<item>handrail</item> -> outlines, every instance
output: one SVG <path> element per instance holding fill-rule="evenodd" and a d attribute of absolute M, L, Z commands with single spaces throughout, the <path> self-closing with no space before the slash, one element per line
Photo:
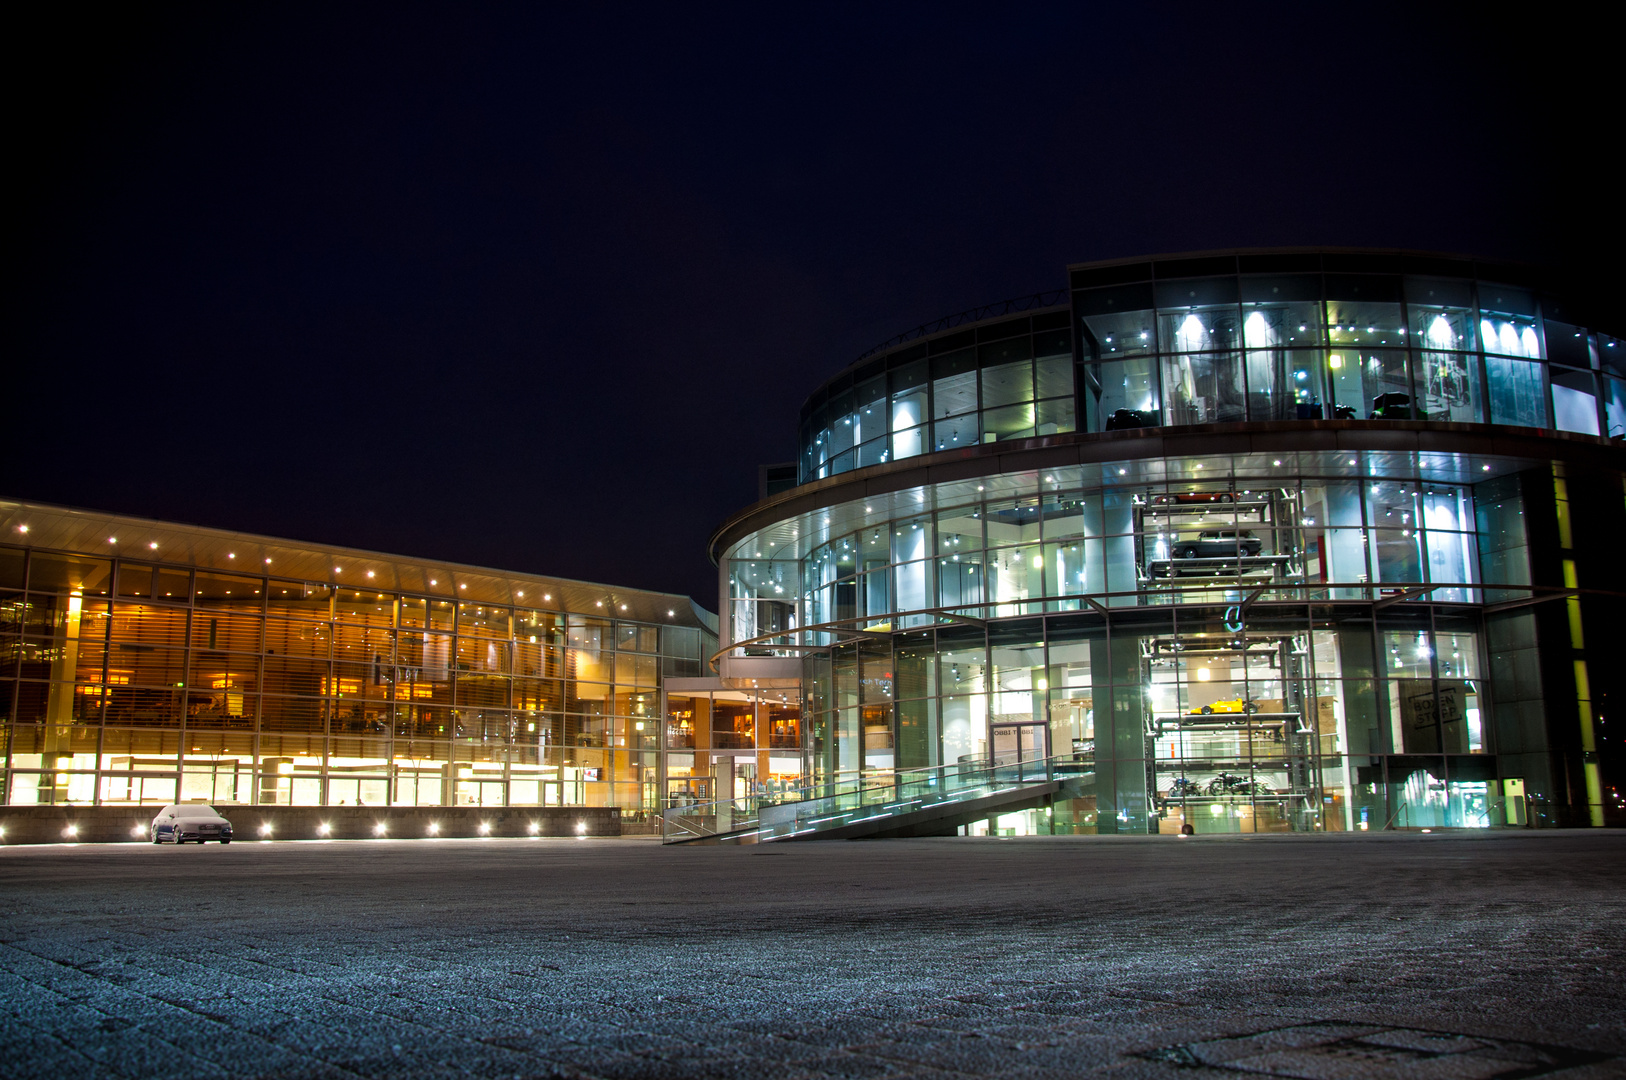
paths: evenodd
<path fill-rule="evenodd" d="M 874 817 L 890 816 L 931 805 L 965 801 L 1004 790 L 1052 782 L 1059 778 L 1093 771 L 1093 754 L 1072 753 L 1041 758 L 1028 758 L 975 755 L 951 765 L 929 766 L 875 773 L 852 780 L 825 780 L 782 791 L 673 807 L 663 811 L 663 842 L 672 843 L 707 838 L 751 839 L 761 842 L 822 832 Z"/>

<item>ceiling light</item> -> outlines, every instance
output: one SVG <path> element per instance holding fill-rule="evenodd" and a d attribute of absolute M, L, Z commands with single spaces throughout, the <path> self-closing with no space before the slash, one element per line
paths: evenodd
<path fill-rule="evenodd" d="M 149 543 L 149 548 L 155 550 L 158 548 L 158 544 L 155 540 Z M 26 531 L 26 527 L 24 527 L 24 531 Z"/>

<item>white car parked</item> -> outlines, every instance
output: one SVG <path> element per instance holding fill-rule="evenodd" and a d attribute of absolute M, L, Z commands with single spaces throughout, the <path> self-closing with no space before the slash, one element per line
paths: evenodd
<path fill-rule="evenodd" d="M 209 839 L 230 844 L 232 837 L 232 824 L 211 806 L 202 804 L 170 804 L 162 809 L 152 821 L 150 838 L 154 844 L 169 842 L 177 844 L 192 841 L 203 843 Z"/>

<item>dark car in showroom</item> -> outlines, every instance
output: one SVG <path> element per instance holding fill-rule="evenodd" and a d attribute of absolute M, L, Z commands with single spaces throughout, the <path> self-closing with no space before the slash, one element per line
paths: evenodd
<path fill-rule="evenodd" d="M 1183 539 L 1171 545 L 1175 559 L 1225 558 L 1239 556 L 1258 556 L 1262 550 L 1262 541 L 1249 530 L 1224 529 L 1200 531 L 1196 539 Z"/>

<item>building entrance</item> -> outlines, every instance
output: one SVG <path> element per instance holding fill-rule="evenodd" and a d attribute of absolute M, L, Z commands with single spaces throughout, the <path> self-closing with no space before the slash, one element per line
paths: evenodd
<path fill-rule="evenodd" d="M 997 767 L 1014 766 L 1024 766 L 1037 762 L 1046 756 L 1046 726 L 1039 723 L 1008 723 L 991 725 L 992 743 L 992 764 Z"/>

